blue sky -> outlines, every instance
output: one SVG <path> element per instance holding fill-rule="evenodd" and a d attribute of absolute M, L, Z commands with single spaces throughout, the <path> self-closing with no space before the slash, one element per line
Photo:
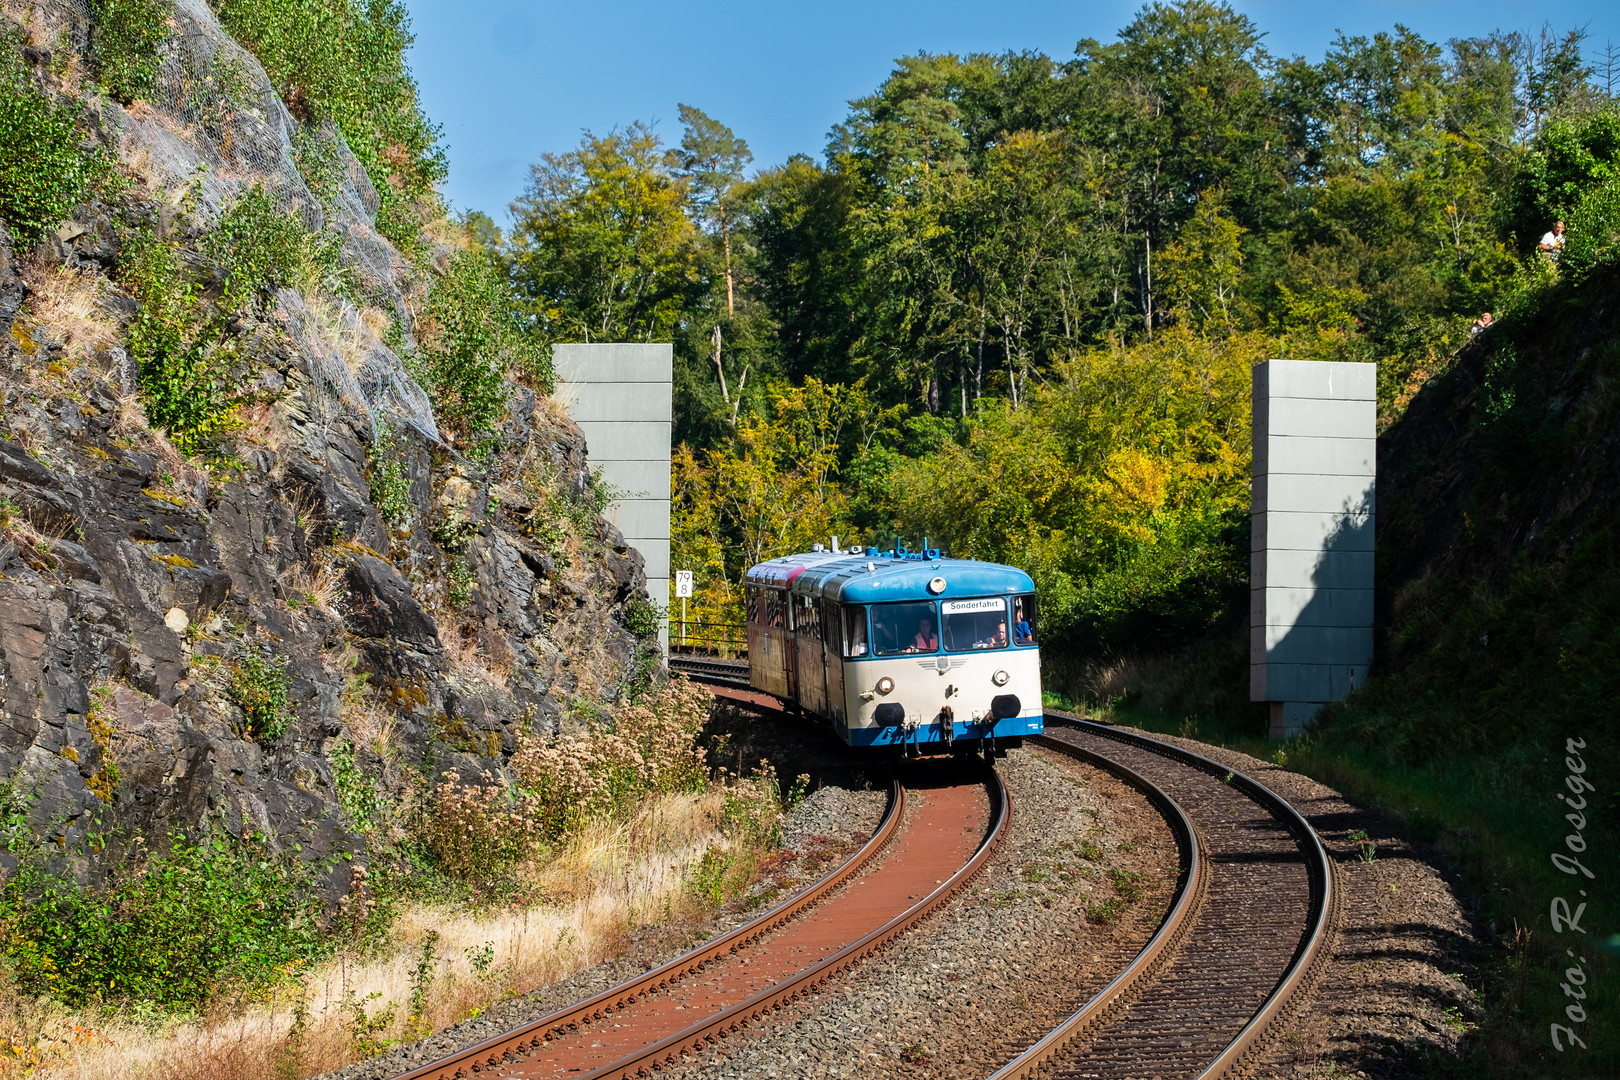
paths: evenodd
<path fill-rule="evenodd" d="M 917 52 L 993 52 L 1035 48 L 1062 60 L 1085 36 L 1110 41 L 1142 5 L 1135 2 L 1058 3 L 1051 0 L 829 0 L 792 4 L 727 0 L 611 0 L 566 4 L 513 0 L 407 0 L 417 38 L 412 60 L 428 115 L 443 126 L 452 164 L 446 195 L 455 209 L 481 209 L 502 221 L 540 153 L 573 148 L 584 130 L 603 132 L 639 119 L 653 124 L 667 142 L 680 138 L 677 103 L 693 103 L 746 138 L 760 167 L 779 163 L 797 151 L 820 157 L 828 129 L 847 114 L 847 100 L 868 94 L 883 81 L 895 57 Z M 1503 0 L 1418 0 L 1328 4 L 1245 0 L 1233 4 L 1265 31 L 1271 52 L 1319 59 L 1337 29 L 1365 35 L 1403 23 L 1432 40 L 1483 34 L 1492 30 L 1587 27 L 1589 51 L 1620 43 L 1620 5 L 1564 2 L 1510 3 Z"/>

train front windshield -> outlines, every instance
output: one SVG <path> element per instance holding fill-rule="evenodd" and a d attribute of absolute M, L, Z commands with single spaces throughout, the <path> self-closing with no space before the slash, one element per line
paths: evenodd
<path fill-rule="evenodd" d="M 875 654 L 881 656 L 907 653 L 936 652 L 938 648 L 938 626 L 935 604 L 931 601 L 872 605 L 871 611 L 872 634 Z"/>
<path fill-rule="evenodd" d="M 962 600 L 946 600 L 942 604 L 945 649 L 951 652 L 1006 648 L 1009 641 L 1009 629 L 1006 600 L 1000 597 Z"/>

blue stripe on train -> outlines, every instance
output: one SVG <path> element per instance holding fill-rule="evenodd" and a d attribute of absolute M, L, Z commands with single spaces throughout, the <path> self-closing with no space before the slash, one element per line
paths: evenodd
<path fill-rule="evenodd" d="M 904 742 L 914 744 L 943 743 L 942 725 L 936 722 L 919 727 L 909 737 L 903 727 L 860 728 L 845 732 L 845 741 L 852 747 L 898 745 Z M 1044 730 L 1043 714 L 1036 714 L 1031 716 L 1004 719 L 997 722 L 991 734 L 998 738 L 1014 737 L 1039 733 Z M 982 738 L 986 733 L 981 723 L 957 722 L 953 724 L 953 739 L 968 740 Z"/>

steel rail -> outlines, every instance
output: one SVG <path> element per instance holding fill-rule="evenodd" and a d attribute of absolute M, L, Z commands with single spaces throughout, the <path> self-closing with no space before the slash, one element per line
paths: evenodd
<path fill-rule="evenodd" d="M 877 829 L 856 854 L 800 892 L 751 921 L 664 964 L 598 994 L 399 1076 L 395 1080 L 448 1080 L 495 1067 L 508 1056 L 521 1053 L 590 1022 L 594 1022 L 639 999 L 665 989 L 698 972 L 722 956 L 739 951 L 798 916 L 860 872 L 891 840 L 903 817 L 906 804 L 906 791 L 897 778 L 892 780 L 887 809 Z"/>
<path fill-rule="evenodd" d="M 737 679 L 743 682 L 747 682 L 749 671 L 748 661 L 733 661 L 677 655 L 672 655 L 667 659 L 671 671 L 714 677 Z"/>
<path fill-rule="evenodd" d="M 1239 1075 L 1263 1049 L 1281 1017 L 1300 998 L 1320 974 L 1328 956 L 1330 933 L 1340 901 L 1331 860 L 1312 826 L 1291 804 L 1254 779 L 1204 756 L 1169 743 L 1050 710 L 1045 714 L 1048 726 L 1069 727 L 1153 753 L 1221 779 L 1267 810 L 1293 837 L 1304 856 L 1311 893 L 1306 929 L 1275 986 L 1241 1029 L 1209 1063 L 1196 1074 L 1195 1080 L 1221 1080 Z M 1062 1051 L 1054 1044 L 1070 1045 L 1124 996 L 1116 993 L 1110 1002 L 1102 1001 L 1128 973 L 1144 964 L 1145 953 L 1159 940 L 1193 891 L 1184 890 L 1160 931 L 1126 971 L 1056 1029 L 994 1075 L 992 1080 L 1027 1077 L 1052 1064 Z M 1122 778 L 1132 771 L 1105 756 L 1046 735 L 1030 737 L 1038 744 L 1100 761 Z M 1161 962 L 1170 954 L 1162 950 L 1154 962 Z M 1184 915 L 1183 935 L 1192 920 Z M 1134 985 L 1143 986 L 1142 975 L 1136 976 Z M 1177 806 L 1175 814 L 1185 820 L 1185 813 Z M 1198 903 L 1185 910 L 1196 911 Z"/>
<path fill-rule="evenodd" d="M 976 877 L 1000 845 L 1009 830 L 1012 813 L 1010 795 L 993 768 L 985 770 L 995 792 L 992 822 L 977 850 L 964 866 L 911 908 L 820 962 L 744 1001 L 607 1066 L 581 1076 L 579 1080 L 607 1080 L 611 1078 L 645 1077 L 667 1065 L 673 1065 L 685 1051 L 702 1051 L 811 992 L 876 953 L 945 904 Z"/>
<path fill-rule="evenodd" d="M 894 835 L 906 811 L 906 790 L 895 778 L 883 822 L 856 855 L 789 900 L 747 924 L 668 963 L 595 996 L 399 1076 L 394 1080 L 463 1080 L 539 1049 L 545 1042 L 574 1031 L 644 997 L 666 989 L 722 957 L 737 952 L 807 911 L 866 867 Z M 689 1050 L 701 1050 L 813 991 L 875 953 L 938 910 L 977 876 L 1009 832 L 1012 812 L 1009 792 L 993 769 L 986 769 L 986 780 L 992 790 L 992 819 L 979 846 L 963 866 L 921 900 L 873 931 L 816 964 L 747 999 L 606 1066 L 578 1076 L 580 1080 L 648 1075 Z M 761 710 L 766 706 L 742 701 Z"/>
<path fill-rule="evenodd" d="M 1134 990 L 1157 972 L 1187 932 L 1202 902 L 1209 866 L 1197 831 L 1181 807 L 1152 781 L 1112 758 L 1042 735 L 1027 736 L 1035 744 L 1103 768 L 1142 792 L 1164 814 L 1182 854 L 1183 866 L 1170 909 L 1157 931 L 1123 970 L 1088 1001 L 1027 1050 L 993 1074 L 990 1080 L 1018 1080 L 1036 1075 L 1059 1058 L 1079 1038 L 1129 1000 Z"/>

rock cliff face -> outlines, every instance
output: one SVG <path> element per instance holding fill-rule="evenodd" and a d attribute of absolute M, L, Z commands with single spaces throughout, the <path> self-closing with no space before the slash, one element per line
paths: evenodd
<path fill-rule="evenodd" d="M 645 677 L 656 656 L 626 629 L 625 604 L 644 582 L 640 558 L 599 515 L 579 430 L 534 390 L 514 386 L 505 421 L 474 457 L 459 452 L 437 428 L 427 397 L 377 331 L 391 320 L 410 343 L 410 292 L 423 283 L 373 227 L 377 196 L 338 138 L 340 186 L 316 198 L 294 164 L 293 124 L 255 60 L 225 35 L 202 0 L 179 0 L 164 76 L 176 80 L 227 55 L 249 86 L 248 105 L 224 110 L 195 94 L 126 110 L 102 97 L 86 98 L 92 128 L 134 181 L 117 206 L 89 205 L 27 253 L 0 236 L 0 418 L 0 778 L 80 879 L 94 879 L 126 843 L 182 829 L 254 830 L 309 858 L 365 850 L 346 813 L 343 768 L 385 793 L 456 768 L 466 778 L 500 768 L 524 731 L 557 727 L 577 698 L 611 706 L 630 677 Z M 256 397 L 205 471 L 147 428 L 123 338 L 137 304 L 113 282 L 120 258 L 118 219 L 140 218 L 190 249 L 250 186 L 265 189 L 285 212 L 338 235 L 365 304 L 357 307 L 284 289 L 233 323 Z M 33 40 L 70 41 L 85 28 L 74 3 L 33 4 Z M 255 721 L 254 702 L 285 691 L 285 731 Z M 88 299 L 77 320 L 57 318 L 63 288 Z M 52 65 L 48 50 L 29 52 L 42 86 Z"/>

